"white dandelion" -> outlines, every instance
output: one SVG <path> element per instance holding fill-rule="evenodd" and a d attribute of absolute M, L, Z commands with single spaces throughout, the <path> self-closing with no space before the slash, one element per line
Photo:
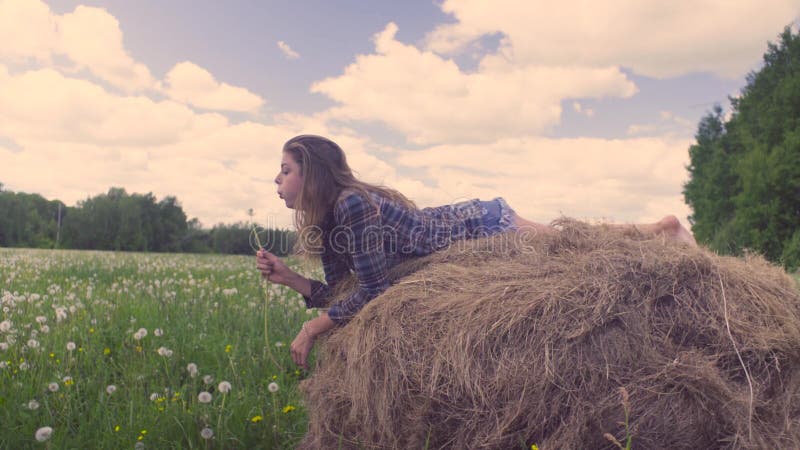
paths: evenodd
<path fill-rule="evenodd" d="M 192 378 L 196 377 L 198 373 L 198 368 L 197 364 L 193 363 L 189 363 L 187 366 L 187 370 Z"/>
<path fill-rule="evenodd" d="M 207 427 L 202 429 L 200 434 L 202 438 L 207 440 L 212 438 L 214 435 L 213 430 Z"/>
<path fill-rule="evenodd" d="M 271 382 L 268 386 L 268 391 L 272 393 L 274 393 L 278 391 L 279 389 L 279 385 L 275 382 Z"/>
<path fill-rule="evenodd" d="M 9 345 L 8 344 L 4 342 L 0 342 L 0 351 L 7 351 L 9 347 Z"/>
<path fill-rule="evenodd" d="M 163 347 L 159 347 L 159 349 L 157 351 L 160 356 L 171 357 L 173 353 L 173 351 L 167 348 L 162 346 Z"/>
<path fill-rule="evenodd" d="M 153 333 L 156 337 L 160 337 L 163 336 L 164 333 L 162 329 L 161 328 L 157 328 L 155 329 L 154 329 Z"/>
<path fill-rule="evenodd" d="M 106 387 L 106 390 L 107 394 L 111 395 L 115 393 L 117 389 L 117 388 L 115 385 L 111 384 Z"/>
<path fill-rule="evenodd" d="M 198 394 L 198 401 L 202 403 L 210 403 L 212 399 L 212 395 L 208 392 L 207 391 L 203 391 Z"/>
<path fill-rule="evenodd" d="M 27 403 L 27 408 L 30 410 L 37 410 L 40 406 L 39 402 L 37 400 L 33 399 Z"/>
<path fill-rule="evenodd" d="M 39 442 L 44 442 L 50 439 L 53 433 L 53 428 L 46 426 L 47 427 L 42 427 L 37 430 L 35 434 L 35 439 Z"/>
<path fill-rule="evenodd" d="M 161 396 L 157 393 L 152 393 L 149 397 L 150 401 L 157 401 L 160 397 Z"/>
<path fill-rule="evenodd" d="M 20 362 L 19 368 L 20 370 L 25 371 L 29 369 L 30 367 L 29 363 L 27 362 L 22 362 L 21 364 Z"/>
<path fill-rule="evenodd" d="M 0 332 L 4 332 L 5 333 L 10 331 L 13 325 L 11 321 L 9 320 L 5 320 L 1 322 L 0 323 Z"/>
<path fill-rule="evenodd" d="M 145 328 L 141 328 L 135 332 L 133 336 L 135 340 L 140 340 L 147 336 L 148 332 Z"/>
<path fill-rule="evenodd" d="M 67 341 L 66 347 L 67 351 L 73 351 L 76 349 L 76 345 L 74 342 L 70 341 L 68 343 Z"/>
<path fill-rule="evenodd" d="M 47 322 L 47 318 L 44 316 L 37 316 L 35 319 L 36 322 L 40 324 L 44 324 Z"/>
<path fill-rule="evenodd" d="M 41 325 L 40 329 L 43 334 L 48 334 L 50 331 L 50 327 L 47 325 Z"/>
<path fill-rule="evenodd" d="M 219 391 L 224 394 L 230 392 L 231 388 L 232 388 L 231 384 L 227 381 L 223 381 L 219 383 L 218 388 Z"/>
<path fill-rule="evenodd" d="M 59 386 L 58 383 L 52 382 L 48 384 L 48 390 L 51 392 L 56 392 L 59 390 Z"/>
<path fill-rule="evenodd" d="M 206 375 L 202 377 L 204 384 L 209 385 L 213 383 L 214 379 L 215 378 L 211 375 Z"/>
<path fill-rule="evenodd" d="M 27 346 L 30 348 L 35 349 L 39 348 L 40 344 L 36 339 L 29 339 L 27 342 Z"/>

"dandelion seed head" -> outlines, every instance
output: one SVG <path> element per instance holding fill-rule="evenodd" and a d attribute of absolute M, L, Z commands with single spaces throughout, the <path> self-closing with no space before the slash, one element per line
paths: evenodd
<path fill-rule="evenodd" d="M 203 391 L 198 394 L 198 401 L 202 403 L 210 403 L 212 399 L 212 395 L 208 392 L 207 391 Z"/>
<path fill-rule="evenodd" d="M 213 383 L 214 379 L 215 378 L 211 375 L 204 375 L 202 379 L 204 383 L 204 384 L 209 385 Z"/>
<path fill-rule="evenodd" d="M 47 325 L 42 325 L 40 328 L 41 332 L 45 334 L 48 334 L 50 331 L 50 327 Z"/>
<path fill-rule="evenodd" d="M 187 366 L 187 370 L 192 378 L 196 377 L 198 373 L 198 368 L 197 364 L 193 363 L 189 363 Z"/>
<path fill-rule="evenodd" d="M 157 401 L 160 397 L 161 396 L 157 393 L 152 393 L 149 397 L 150 401 Z"/>
<path fill-rule="evenodd" d="M 37 410 L 40 406 L 39 402 L 37 400 L 33 399 L 27 403 L 27 408 L 30 410 Z"/>
<path fill-rule="evenodd" d="M 279 388 L 279 385 L 275 382 L 271 382 L 270 384 L 269 382 L 268 388 L 269 392 L 273 393 L 278 392 Z"/>
<path fill-rule="evenodd" d="M 19 369 L 25 371 L 29 369 L 30 367 L 29 363 L 27 362 L 23 362 L 19 364 Z"/>
<path fill-rule="evenodd" d="M 202 429 L 200 434 L 202 438 L 207 440 L 212 438 L 214 435 L 213 430 L 207 427 Z"/>
<path fill-rule="evenodd" d="M 218 390 L 222 393 L 229 393 L 232 387 L 231 384 L 227 381 L 221 381 L 218 386 Z"/>
<path fill-rule="evenodd" d="M 52 382 L 48 384 L 48 390 L 51 392 L 56 392 L 59 390 L 59 386 L 58 383 Z"/>
<path fill-rule="evenodd" d="M 71 342 L 67 342 L 66 347 L 67 350 L 69 351 L 73 351 L 76 349 L 76 345 L 74 342 L 70 341 Z"/>
<path fill-rule="evenodd" d="M 9 347 L 9 345 L 8 344 L 4 342 L 0 342 L 0 351 L 7 351 Z"/>
<path fill-rule="evenodd" d="M 27 342 L 27 346 L 30 348 L 34 349 L 39 348 L 40 344 L 36 339 L 29 339 Z"/>
<path fill-rule="evenodd" d="M 35 439 L 39 442 L 44 442 L 50 439 L 53 433 L 53 428 L 48 426 L 38 428 L 35 434 Z"/>
<path fill-rule="evenodd" d="M 115 385 L 111 384 L 106 387 L 106 390 L 107 394 L 111 395 L 115 393 L 117 389 L 117 388 Z"/>
<path fill-rule="evenodd" d="M 5 320 L 1 322 L 0 323 L 0 332 L 4 332 L 5 333 L 10 331 L 13 325 L 11 321 L 9 320 Z"/>
<path fill-rule="evenodd" d="M 44 316 L 37 316 L 35 319 L 36 322 L 40 324 L 44 324 L 47 322 L 47 318 Z"/>
<path fill-rule="evenodd" d="M 146 329 L 145 328 L 141 328 L 135 332 L 134 335 L 134 339 L 136 340 L 140 340 L 147 336 L 148 333 Z"/>

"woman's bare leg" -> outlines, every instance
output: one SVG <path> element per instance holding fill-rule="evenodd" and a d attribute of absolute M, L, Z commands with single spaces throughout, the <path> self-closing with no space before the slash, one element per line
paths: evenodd
<path fill-rule="evenodd" d="M 693 235 L 680 222 L 674 215 L 669 215 L 654 223 L 629 225 L 620 224 L 611 226 L 623 228 L 632 228 L 640 231 L 646 234 L 663 235 L 669 238 L 695 246 L 697 245 Z M 551 234 L 559 231 L 550 226 L 527 220 L 515 214 L 514 217 L 514 224 L 519 228 L 531 229 L 538 233 Z"/>

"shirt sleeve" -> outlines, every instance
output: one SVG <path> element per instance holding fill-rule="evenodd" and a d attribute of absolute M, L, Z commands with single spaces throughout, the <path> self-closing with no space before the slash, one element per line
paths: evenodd
<path fill-rule="evenodd" d="M 349 270 L 345 262 L 326 245 L 321 256 L 322 263 L 325 276 L 325 283 L 316 280 L 310 279 L 311 289 L 311 296 L 303 296 L 307 308 L 315 308 L 326 307 L 330 299 L 330 295 L 338 281 L 348 274 Z"/>
<path fill-rule="evenodd" d="M 384 250 L 380 214 L 376 207 L 360 194 L 355 193 L 350 195 L 336 205 L 334 212 L 337 226 L 333 229 L 332 243 L 337 251 L 347 251 L 352 257 L 354 271 L 358 281 L 358 289 L 343 301 L 330 307 L 327 314 L 338 325 L 342 325 L 351 319 L 368 302 L 387 289 L 389 285 L 387 273 L 387 265 Z"/>

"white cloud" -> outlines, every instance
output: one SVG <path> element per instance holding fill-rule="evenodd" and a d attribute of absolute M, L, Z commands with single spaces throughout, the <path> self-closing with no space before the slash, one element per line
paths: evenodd
<path fill-rule="evenodd" d="M 566 98 L 630 97 L 638 90 L 617 67 L 539 66 L 517 66 L 501 55 L 487 56 L 481 61 L 479 69 L 473 73 L 463 73 L 453 61 L 395 40 L 397 26 L 391 22 L 383 31 L 375 36 L 375 54 L 359 55 L 341 76 L 329 78 L 313 84 L 311 90 L 328 96 L 342 105 L 331 111 L 332 117 L 344 120 L 380 121 L 406 134 L 410 140 L 419 143 L 489 141 L 508 136 L 540 134 L 559 122 L 561 112 L 561 101 Z"/>
<path fill-rule="evenodd" d="M 144 65 L 135 61 L 124 48 L 121 29 L 117 20 L 104 9 L 78 6 L 75 11 L 62 16 L 59 21 L 59 48 L 81 68 L 86 68 L 114 86 L 128 92 L 136 92 L 152 89 L 156 83 L 149 71 Z"/>
<path fill-rule="evenodd" d="M 153 88 L 156 83 L 147 68 L 133 59 L 123 47 L 122 36 L 118 21 L 104 9 L 79 6 L 71 13 L 61 15 L 53 14 L 47 5 L 37 0 L 1 0 L 0 5 L 0 58 L 10 63 L 23 63 L 31 60 L 50 65 L 56 56 L 65 55 L 72 64 L 71 71 L 88 70 L 101 79 L 126 92 L 136 92 Z"/>
<path fill-rule="evenodd" d="M 285 56 L 289 59 L 297 59 L 301 56 L 288 45 L 288 44 L 283 41 L 278 41 L 277 44 L 278 47 Z"/>
<path fill-rule="evenodd" d="M 627 136 L 691 136 L 697 125 L 690 120 L 676 115 L 669 111 L 659 111 L 659 119 L 657 122 L 642 124 L 633 124 L 629 126 L 626 132 Z"/>
<path fill-rule="evenodd" d="M 223 82 L 217 81 L 210 72 L 188 61 L 184 61 L 175 65 L 166 75 L 164 85 L 164 92 L 172 99 L 189 104 L 199 108 L 214 110 L 235 111 L 255 113 L 259 111 L 264 102 L 261 97 L 241 87 L 235 87 Z"/>
<path fill-rule="evenodd" d="M 594 110 L 590 108 L 586 108 L 579 102 L 575 101 L 574 103 L 573 101 L 573 110 L 579 114 L 582 114 L 588 117 L 593 117 L 594 115 Z"/>
<path fill-rule="evenodd" d="M 720 0 L 642 2 L 637 0 L 609 0 L 600 6 L 577 0 L 554 2 L 542 0 L 501 0 L 490 2 L 479 0 L 445 0 L 441 6 L 443 11 L 454 16 L 457 22 L 440 25 L 427 35 L 427 47 L 444 55 L 460 51 L 476 39 L 488 34 L 501 33 L 503 37 L 500 51 L 521 65 L 530 64 L 549 66 L 575 65 L 605 67 L 613 64 L 629 67 L 639 74 L 655 77 L 670 77 L 692 72 L 710 72 L 729 77 L 738 77 L 747 72 L 763 52 L 766 41 L 775 39 L 782 28 L 800 17 L 800 0 L 741 0 L 733 2 Z"/>
<path fill-rule="evenodd" d="M 685 220 L 689 211 L 682 198 L 682 186 L 688 175 L 685 169 L 690 141 L 667 138 L 646 138 L 615 140 L 581 138 L 577 139 L 520 138 L 502 140 L 488 144 L 442 145 L 419 151 L 396 152 L 395 159 L 397 165 L 422 173 L 436 182 L 428 190 L 435 193 L 434 203 L 446 203 L 460 199 L 478 197 L 488 199 L 503 195 L 522 217 L 547 223 L 562 214 L 576 218 L 607 219 L 619 222 L 649 222 L 671 213 Z"/>

